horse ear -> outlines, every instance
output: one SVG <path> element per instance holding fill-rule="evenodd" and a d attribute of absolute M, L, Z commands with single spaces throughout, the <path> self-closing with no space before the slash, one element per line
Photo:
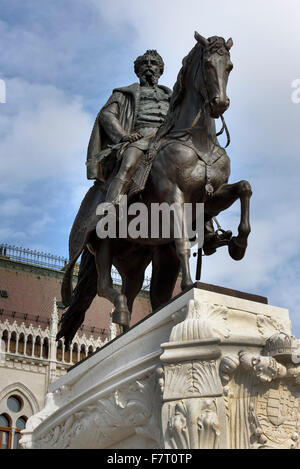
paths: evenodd
<path fill-rule="evenodd" d="M 194 36 L 198 43 L 203 44 L 201 45 L 205 47 L 209 44 L 207 40 L 207 39 L 202 36 L 196 31 L 195 30 Z"/>
<path fill-rule="evenodd" d="M 233 41 L 232 38 L 229 38 L 226 43 L 226 47 L 227 47 L 229 51 L 230 49 L 233 45 Z"/>

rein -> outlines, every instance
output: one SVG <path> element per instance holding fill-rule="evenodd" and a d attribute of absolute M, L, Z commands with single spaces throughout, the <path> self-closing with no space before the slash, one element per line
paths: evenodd
<path fill-rule="evenodd" d="M 227 136 L 227 142 L 225 147 L 226 149 L 229 145 L 231 140 L 230 139 L 230 135 L 224 118 L 222 114 L 220 117 L 222 121 L 222 127 L 220 131 L 215 135 L 218 136 L 222 134 L 225 128 L 226 138 Z"/>
<path fill-rule="evenodd" d="M 170 130 L 168 134 L 175 134 L 175 138 L 181 138 L 185 136 L 190 134 L 199 121 L 199 120 L 201 116 L 202 110 L 200 109 L 197 114 L 194 120 L 189 128 L 185 129 L 174 130 Z M 219 136 L 225 131 L 227 139 L 227 142 L 224 148 L 228 147 L 231 141 L 229 132 L 224 118 L 223 115 L 219 115 L 222 121 L 222 127 L 218 133 L 216 133 L 216 136 Z"/>

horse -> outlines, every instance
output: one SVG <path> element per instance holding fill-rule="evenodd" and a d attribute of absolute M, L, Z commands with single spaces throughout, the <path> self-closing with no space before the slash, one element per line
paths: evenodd
<path fill-rule="evenodd" d="M 139 195 L 139 201 L 145 205 L 150 214 L 152 203 L 176 205 L 184 220 L 184 204 L 190 204 L 194 207 L 199 203 L 203 203 L 205 221 L 209 221 L 228 208 L 239 198 L 241 206 L 240 219 L 237 236 L 231 236 L 227 242 L 229 254 L 236 261 L 244 257 L 251 228 L 249 219 L 250 203 L 252 192 L 249 182 L 244 180 L 232 184 L 228 183 L 230 172 L 230 160 L 225 149 L 221 147 L 217 139 L 215 120 L 223 115 L 230 105 L 226 90 L 229 75 L 233 67 L 230 57 L 230 50 L 233 44 L 231 37 L 226 41 L 223 37 L 214 36 L 207 39 L 195 32 L 196 44 L 184 59 L 175 84 L 166 121 L 158 131 L 152 144 L 152 148 L 156 153 L 152 163 L 151 171 L 144 189 Z M 150 291 L 150 298 L 153 311 L 170 300 L 180 269 L 182 275 L 181 286 L 182 292 L 193 286 L 189 264 L 190 252 L 190 241 L 185 229 L 181 237 L 165 238 L 159 237 L 144 239 L 100 239 L 94 230 L 89 235 L 87 246 L 91 254 L 85 254 L 92 263 L 90 255 L 95 257 L 89 278 L 92 285 L 92 291 L 114 303 L 113 322 L 119 324 L 121 331 L 125 332 L 129 327 L 133 301 L 142 287 L 146 267 L 152 262 L 152 273 Z M 113 287 L 111 271 L 113 264 L 118 270 L 122 279 L 122 292 Z M 59 337 L 66 336 L 68 317 L 64 316 Z"/>

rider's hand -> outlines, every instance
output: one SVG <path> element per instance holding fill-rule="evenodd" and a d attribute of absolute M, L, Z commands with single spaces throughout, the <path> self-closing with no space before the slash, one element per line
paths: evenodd
<path fill-rule="evenodd" d="M 140 133 L 136 132 L 129 135 L 124 136 L 121 141 L 122 142 L 127 142 L 132 143 L 142 138 L 142 135 Z"/>

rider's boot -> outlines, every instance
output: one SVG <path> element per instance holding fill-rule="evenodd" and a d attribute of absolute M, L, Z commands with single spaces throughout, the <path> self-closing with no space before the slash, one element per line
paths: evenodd
<path fill-rule="evenodd" d="M 123 208 L 122 203 L 126 201 L 126 197 L 124 195 L 128 186 L 129 182 L 126 178 L 114 177 L 110 184 L 106 195 L 105 204 L 107 204 L 107 209 L 105 206 L 107 213 L 114 217 L 117 209 L 117 218 L 120 219 L 123 217 Z"/>
<path fill-rule="evenodd" d="M 110 184 L 107 192 L 105 201 L 114 205 L 120 204 L 123 195 L 125 194 L 127 186 L 129 182 L 129 180 L 124 178 L 116 177 L 114 177 L 111 182 Z"/>

